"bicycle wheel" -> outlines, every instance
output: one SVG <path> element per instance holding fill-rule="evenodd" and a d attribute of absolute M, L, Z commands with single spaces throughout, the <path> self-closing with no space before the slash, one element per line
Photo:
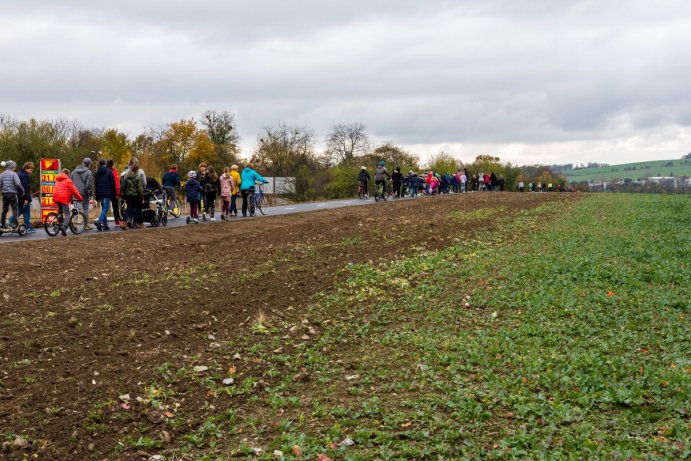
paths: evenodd
<path fill-rule="evenodd" d="M 85 229 L 86 225 L 86 221 L 85 216 L 82 212 L 78 212 L 71 215 L 69 222 L 69 227 L 72 233 L 77 235 L 82 233 Z"/>
<path fill-rule="evenodd" d="M 255 216 L 255 211 L 256 213 L 255 206 L 255 196 L 256 195 L 252 194 L 248 197 L 248 212 L 250 216 Z"/>
<path fill-rule="evenodd" d="M 162 226 L 167 226 L 168 218 L 168 213 L 165 212 L 162 214 L 161 221 Z"/>
<path fill-rule="evenodd" d="M 176 198 L 170 205 L 168 209 L 168 211 L 174 218 L 178 218 L 180 216 L 181 212 L 181 207 L 179 202 Z"/>
<path fill-rule="evenodd" d="M 262 215 L 266 215 L 268 213 L 269 205 L 268 200 L 266 196 L 262 195 L 261 198 L 258 203 L 258 207 Z"/>
<path fill-rule="evenodd" d="M 43 223 L 44 229 L 49 236 L 56 236 L 60 232 L 60 228 L 59 217 L 57 213 L 51 211 L 46 217 Z"/>

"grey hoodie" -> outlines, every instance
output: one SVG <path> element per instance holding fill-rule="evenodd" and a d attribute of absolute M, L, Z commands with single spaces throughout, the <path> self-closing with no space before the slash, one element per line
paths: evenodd
<path fill-rule="evenodd" d="M 7 167 L 0 175 L 0 189 L 2 193 L 24 195 L 24 190 L 22 186 L 18 175 L 14 170 L 15 165 L 14 162 L 8 162 Z"/>
<path fill-rule="evenodd" d="M 93 174 L 90 169 L 83 165 L 79 165 L 71 174 L 71 178 L 75 186 L 80 193 L 84 199 L 92 195 L 93 185 Z"/>

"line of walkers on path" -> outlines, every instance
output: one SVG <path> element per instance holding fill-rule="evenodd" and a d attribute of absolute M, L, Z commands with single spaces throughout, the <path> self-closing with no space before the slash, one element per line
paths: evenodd
<path fill-rule="evenodd" d="M 123 230 L 144 228 L 143 210 L 149 207 L 150 185 L 159 183 L 154 179 L 147 177 L 137 158 L 132 157 L 122 173 L 118 173 L 112 160 L 100 159 L 95 174 L 91 169 L 93 162 L 91 157 L 87 157 L 73 172 L 65 168 L 56 176 L 53 200 L 63 215 L 68 217 L 70 203 L 76 200 L 76 207 L 84 214 L 86 221 L 85 230 L 94 229 L 89 223 L 89 211 L 92 198 L 100 204 L 101 212 L 94 224 L 99 231 L 110 230 L 107 215 L 112 208 L 113 222 Z M 248 200 L 257 183 L 269 182 L 247 164 L 239 174 L 237 165 L 227 166 L 219 176 L 213 167 L 202 162 L 197 172 L 191 170 L 187 175 L 187 181 L 184 187 L 185 197 L 190 206 L 190 222 L 198 224 L 199 212 L 215 221 L 215 202 L 219 196 L 222 202 L 221 219 L 227 219 L 238 215 L 237 198 L 242 197 L 242 216 L 247 216 Z M 0 175 L 0 188 L 3 198 L 3 205 L 0 226 L 4 232 L 11 232 L 10 226 L 18 226 L 17 217 L 22 215 L 28 232 L 35 232 L 30 217 L 32 197 L 30 186 L 34 164 L 28 161 L 19 172 L 15 173 L 16 163 L 12 161 L 2 162 L 5 169 Z M 177 201 L 176 189 L 182 186 L 176 165 L 172 165 L 163 177 L 162 183 L 170 203 Z M 126 203 L 126 216 L 121 216 L 122 202 Z M 61 226 L 61 233 L 66 236 L 67 222 Z M 6 218 L 11 207 L 13 215 L 8 222 Z M 101 156 L 101 152 L 92 152 L 92 156 Z"/>
<path fill-rule="evenodd" d="M 415 196 L 419 194 L 430 195 L 452 193 L 464 193 L 470 190 L 486 191 L 491 190 L 504 190 L 505 182 L 503 177 L 498 177 L 494 174 L 481 173 L 470 176 L 467 169 L 463 170 L 459 169 L 453 173 L 440 173 L 434 170 L 427 170 L 419 174 L 411 169 L 404 177 L 400 167 L 396 167 L 391 175 L 389 174 L 384 161 L 380 161 L 375 169 L 374 180 L 376 189 L 381 183 L 385 184 L 387 178 L 393 184 L 389 191 L 391 196 L 402 197 L 406 195 Z M 371 178 L 366 166 L 362 166 L 358 176 L 359 187 L 364 187 L 365 197 L 369 196 L 368 184 Z"/>

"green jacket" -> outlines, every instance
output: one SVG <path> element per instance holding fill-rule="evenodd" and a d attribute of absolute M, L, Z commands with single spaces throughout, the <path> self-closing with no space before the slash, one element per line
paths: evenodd
<path fill-rule="evenodd" d="M 121 192 L 123 196 L 143 196 L 143 185 L 141 177 L 137 174 L 133 173 L 128 173 L 125 177 L 123 182 L 121 186 Z"/>

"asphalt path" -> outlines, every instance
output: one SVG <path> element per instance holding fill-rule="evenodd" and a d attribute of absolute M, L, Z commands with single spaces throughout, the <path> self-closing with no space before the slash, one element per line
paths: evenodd
<path fill-rule="evenodd" d="M 255 217 L 236 217 L 230 218 L 230 223 L 237 220 L 255 219 L 264 217 L 317 211 L 327 209 L 333 209 L 354 206 L 370 205 L 375 204 L 375 200 L 371 197 L 363 200 L 357 198 L 341 200 L 301 203 L 269 207 L 266 215 L 262 215 L 258 209 Z M 55 237 L 49 237 L 43 228 L 36 228 L 36 233 L 31 234 L 21 237 L 15 233 L 3 234 L 0 238 L 0 244 L 4 243 L 51 238 L 66 238 L 59 234 Z M 105 232 L 100 232 L 95 229 L 85 231 L 80 235 L 107 234 L 114 232 L 123 232 L 120 228 L 116 226 L 112 223 L 112 218 L 109 218 L 111 231 Z M 177 218 L 169 217 L 167 227 L 177 227 L 186 225 L 186 219 L 188 215 L 183 215 Z M 390 201 L 399 201 L 417 199 L 410 197 L 405 197 L 400 199 L 393 198 L 387 199 Z M 212 222 L 208 220 L 204 223 L 200 218 L 199 225 L 203 225 Z M 76 237 L 68 229 L 67 237 Z M 145 229 L 156 229 L 145 223 Z M 216 213 L 216 220 L 220 222 L 220 213 Z M 423 195 L 419 195 L 417 198 L 426 197 Z"/>

